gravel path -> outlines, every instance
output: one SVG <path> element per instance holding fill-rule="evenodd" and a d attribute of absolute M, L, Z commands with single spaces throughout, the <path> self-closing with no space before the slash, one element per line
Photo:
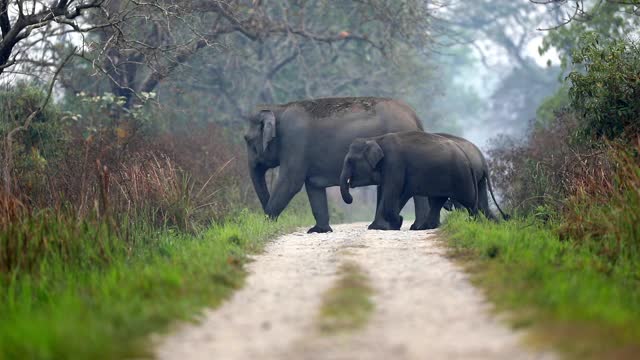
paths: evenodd
<path fill-rule="evenodd" d="M 215 359 L 220 360 L 251 359 L 552 359 L 552 354 L 531 352 L 520 344 L 521 336 L 491 316 L 489 306 L 460 269 L 444 256 L 445 250 L 436 240 L 437 231 L 367 231 L 364 223 L 334 226 L 334 233 L 322 234 L 291 233 L 274 241 L 247 267 L 250 273 L 245 286 L 217 310 L 204 312 L 201 323 L 182 325 L 161 340 L 156 350 L 158 359 Z M 321 335 L 317 329 L 316 319 L 322 295 L 337 280 L 336 269 L 345 261 L 354 261 L 369 275 L 374 291 L 375 312 L 364 329 L 352 333 L 332 336 Z"/>

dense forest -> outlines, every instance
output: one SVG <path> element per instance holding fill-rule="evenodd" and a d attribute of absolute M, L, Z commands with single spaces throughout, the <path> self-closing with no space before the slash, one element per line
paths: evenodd
<path fill-rule="evenodd" d="M 618 339 L 639 345 L 640 327 L 628 324 L 639 319 L 640 207 L 640 4 L 636 1 L 595 0 L 591 1 L 545 0 L 518 1 L 376 0 L 340 1 L 314 0 L 194 0 L 190 1 L 78 0 L 0 0 L 0 358 L 117 358 L 145 354 L 140 340 L 155 329 L 206 305 L 214 305 L 241 283 L 245 253 L 258 250 L 263 238 L 311 221 L 306 198 L 299 195 L 277 222 L 266 221 L 248 175 L 243 129 L 257 105 L 334 96 L 380 96 L 404 100 L 415 109 L 426 131 L 453 133 L 473 140 L 488 155 L 494 186 L 513 223 L 540 230 L 554 243 L 569 244 L 566 251 L 591 253 L 587 264 L 572 264 L 570 268 L 587 268 L 616 286 L 614 296 L 625 299 L 617 318 L 602 316 L 606 325 L 625 327 Z M 333 219 L 351 220 L 337 197 L 331 200 Z M 555 266 L 564 260 L 560 256 L 545 266 Z M 584 311 L 595 319 L 600 320 L 598 311 Z"/>

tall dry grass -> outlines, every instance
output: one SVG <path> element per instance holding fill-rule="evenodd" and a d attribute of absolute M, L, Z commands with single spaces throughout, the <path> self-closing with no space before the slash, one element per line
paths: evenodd
<path fill-rule="evenodd" d="M 235 209 L 246 206 L 255 206 L 255 201 L 247 174 L 244 149 L 229 140 L 219 127 L 209 124 L 172 133 L 165 132 L 155 133 L 129 132 L 122 138 L 122 132 L 104 130 L 85 137 L 81 127 L 70 126 L 67 130 L 67 137 L 58 143 L 53 154 L 45 154 L 47 164 L 38 169 L 38 175 L 17 169 L 13 177 L 16 181 L 13 192 L 26 206 L 37 209 L 54 208 L 74 213 L 78 220 L 94 215 L 102 216 L 108 213 L 112 216 L 143 217 L 157 226 L 173 226 L 187 230 L 221 220 Z"/>
<path fill-rule="evenodd" d="M 0 229 L 4 229 L 7 225 L 29 215 L 29 209 L 16 197 L 12 195 L 8 194 L 2 189 L 0 189 Z"/>
<path fill-rule="evenodd" d="M 43 271 L 42 264 L 58 264 L 62 266 L 100 266 L 108 263 L 116 252 L 126 251 L 138 228 L 149 226 L 156 229 L 172 228 L 192 233 L 216 222 L 222 222 L 233 210 L 251 204 L 244 200 L 240 188 L 249 185 L 244 175 L 246 163 L 241 160 L 243 152 L 226 138 L 214 125 L 192 132 L 153 134 L 128 139 L 125 146 L 111 143 L 112 138 L 109 134 L 84 138 L 70 130 L 68 138 L 57 147 L 58 156 L 52 157 L 39 175 L 41 181 L 28 183 L 23 176 L 33 176 L 16 172 L 16 185 L 13 194 L 0 193 L 0 278 L 6 279 L 16 273 L 36 275 Z"/>
<path fill-rule="evenodd" d="M 624 140 L 574 141 L 578 127 L 575 115 L 563 112 L 550 124 L 533 129 L 526 141 L 520 144 L 512 140 L 502 142 L 491 151 L 491 166 L 495 184 L 501 191 L 510 207 L 525 215 L 532 214 L 546 221 L 554 221 L 560 238 L 578 242 L 599 252 L 609 261 L 603 268 L 613 268 L 618 261 L 640 262 L 640 139 L 631 145 Z"/>
<path fill-rule="evenodd" d="M 199 181 L 191 175 L 183 170 L 167 154 L 147 152 L 137 154 L 120 166 L 113 178 L 116 194 L 110 195 L 116 203 L 112 206 L 136 219 L 143 218 L 158 226 L 173 226 L 185 230 L 195 230 L 201 225 L 207 225 L 214 221 L 222 219 L 229 209 L 223 192 L 228 190 L 220 181 L 224 181 L 225 171 L 233 163 L 233 158 L 226 161 L 204 181 Z"/>
<path fill-rule="evenodd" d="M 611 172 L 611 163 L 604 144 L 594 143 L 585 144 L 573 141 L 573 137 L 578 130 L 578 120 L 572 112 L 560 112 L 553 121 L 546 125 L 536 124 L 525 139 L 502 137 L 493 140 L 492 148 L 489 152 L 490 157 L 489 164 L 492 171 L 493 182 L 499 190 L 509 208 L 523 214 L 552 212 L 558 214 L 566 209 L 568 197 L 574 193 L 585 175 L 595 178 Z"/>
<path fill-rule="evenodd" d="M 603 156 L 607 158 L 606 165 L 601 167 L 593 166 L 576 178 L 564 212 L 564 219 L 559 230 L 561 237 L 588 241 L 613 263 L 623 260 L 640 261 L 640 138 L 632 147 L 609 143 Z"/>

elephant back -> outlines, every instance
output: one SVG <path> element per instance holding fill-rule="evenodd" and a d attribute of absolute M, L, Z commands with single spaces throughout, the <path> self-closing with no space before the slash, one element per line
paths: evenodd
<path fill-rule="evenodd" d="M 290 107 L 294 106 L 301 107 L 309 115 L 313 118 L 318 119 L 333 117 L 344 113 L 367 112 L 374 112 L 376 105 L 382 102 L 390 101 L 393 99 L 376 97 L 331 97 L 329 98 L 322 98 L 305 100 L 293 102 L 282 105 L 284 107 Z"/>

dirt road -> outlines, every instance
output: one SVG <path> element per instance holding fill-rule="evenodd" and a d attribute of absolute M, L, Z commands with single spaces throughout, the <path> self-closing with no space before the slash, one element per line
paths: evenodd
<path fill-rule="evenodd" d="M 266 251 L 248 265 L 249 275 L 246 285 L 219 309 L 205 312 L 200 323 L 181 325 L 159 343 L 156 354 L 159 359 L 216 359 L 220 360 L 249 359 L 551 359 L 552 354 L 533 352 L 521 344 L 521 336 L 494 318 L 480 292 L 472 286 L 461 269 L 444 256 L 445 250 L 437 240 L 438 232 L 416 232 L 404 230 L 400 232 L 366 231 L 366 223 L 335 226 L 332 234 L 309 234 L 298 232 L 281 237 L 268 245 Z M 326 335 L 317 330 L 318 312 L 323 294 L 336 282 L 338 266 L 346 261 L 355 262 L 366 272 L 374 289 L 373 302 L 376 308 L 364 328 L 346 334 Z"/>

